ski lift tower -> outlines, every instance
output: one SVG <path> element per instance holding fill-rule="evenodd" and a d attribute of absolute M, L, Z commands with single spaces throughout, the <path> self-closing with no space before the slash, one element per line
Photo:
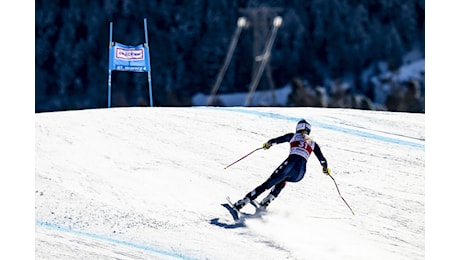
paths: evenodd
<path fill-rule="evenodd" d="M 283 8 L 263 7 L 256 7 L 252 8 L 239 9 L 241 13 L 246 16 L 253 28 L 253 60 L 251 80 L 250 89 L 245 103 L 246 107 L 252 105 L 252 99 L 255 91 L 260 82 L 262 74 L 265 70 L 266 79 L 272 92 L 272 100 L 273 104 L 276 104 L 275 87 L 272 76 L 270 64 L 270 55 L 277 32 L 282 23 L 282 18 L 276 14 L 283 12 Z M 270 34 L 270 28 L 272 29 Z"/>
<path fill-rule="evenodd" d="M 220 70 L 215 82 L 212 88 L 211 93 L 208 99 L 207 106 L 212 105 L 215 101 L 215 97 L 222 81 L 226 71 L 229 65 L 234 52 L 238 41 L 242 30 L 247 27 L 248 23 L 245 17 L 239 17 L 237 23 L 237 27 L 232 37 L 232 40 L 228 50 L 227 53 L 224 63 Z"/>

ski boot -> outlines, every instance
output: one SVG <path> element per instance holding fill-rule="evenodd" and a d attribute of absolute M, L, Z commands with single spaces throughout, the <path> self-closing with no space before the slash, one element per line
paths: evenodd
<path fill-rule="evenodd" d="M 242 208 L 248 203 L 250 202 L 250 199 L 248 197 L 244 197 L 244 198 L 238 201 L 233 205 L 238 211 Z"/>
<path fill-rule="evenodd" d="M 260 204 L 260 208 L 262 209 L 266 209 L 266 208 L 275 198 L 276 197 L 272 194 L 270 194 L 262 200 Z"/>

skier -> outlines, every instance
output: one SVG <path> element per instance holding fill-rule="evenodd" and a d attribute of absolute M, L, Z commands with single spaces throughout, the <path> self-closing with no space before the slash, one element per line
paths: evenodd
<path fill-rule="evenodd" d="M 272 145 L 286 142 L 290 142 L 290 150 L 289 155 L 285 161 L 281 163 L 266 181 L 247 194 L 244 198 L 236 202 L 233 206 L 238 210 L 245 206 L 249 202 L 255 199 L 266 190 L 273 187 L 269 194 L 260 202 L 260 207 L 264 209 L 277 197 L 285 186 L 287 182 L 298 182 L 303 178 L 306 171 L 306 167 L 307 161 L 312 152 L 315 154 L 323 168 L 323 173 L 327 175 L 331 173 L 328 167 L 326 158 L 323 155 L 319 146 L 309 135 L 311 131 L 311 126 L 307 121 L 302 119 L 297 124 L 296 129 L 296 133 L 289 133 L 270 140 L 263 144 L 263 149 L 269 149 Z"/>

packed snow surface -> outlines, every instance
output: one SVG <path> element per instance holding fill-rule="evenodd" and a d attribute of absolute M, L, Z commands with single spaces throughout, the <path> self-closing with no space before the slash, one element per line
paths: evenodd
<path fill-rule="evenodd" d="M 418 114 L 342 109 L 308 108 L 227 107 L 152 108 L 136 107 L 38 113 L 35 117 L 35 259 L 375 259 L 425 259 L 425 114 Z M 230 167 L 225 167 L 263 144 L 269 139 L 295 130 L 296 122 L 303 118 L 312 124 L 312 137 L 319 143 L 342 195 L 356 214 L 352 214 L 341 198 L 332 179 L 322 173 L 321 167 L 314 154 L 309 158 L 305 178 L 297 183 L 288 183 L 280 195 L 268 208 L 265 214 L 235 222 L 223 204 L 227 195 L 236 201 L 264 181 L 287 156 L 289 148 L 287 143 L 275 145 L 268 150 L 259 150 Z M 248 214 L 255 210 L 249 204 L 242 210 Z M 262 199 L 268 191 L 257 199 Z"/>

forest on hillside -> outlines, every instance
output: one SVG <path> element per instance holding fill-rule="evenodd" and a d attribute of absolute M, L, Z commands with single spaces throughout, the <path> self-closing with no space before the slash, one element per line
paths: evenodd
<path fill-rule="evenodd" d="M 297 79 L 303 79 L 313 85 L 324 85 L 327 80 L 340 79 L 350 75 L 354 78 L 352 89 L 372 99 L 374 94 L 359 78 L 362 72 L 377 62 L 386 61 L 390 69 L 402 66 L 404 55 L 414 49 L 425 51 L 425 0 L 408 0 L 404 1 L 388 0 L 273 0 L 269 1 L 255 0 L 197 0 L 145 1 L 123 0 L 61 0 L 57 1 L 35 0 L 35 112 L 107 107 L 108 55 L 109 51 L 109 24 L 113 21 L 113 41 L 129 45 L 145 43 L 143 18 L 147 18 L 154 98 L 154 106 L 190 106 L 192 96 L 197 93 L 209 94 L 225 58 L 240 16 L 249 17 L 249 26 L 243 30 L 233 57 L 218 93 L 247 92 L 251 78 L 255 51 L 260 53 L 263 46 L 254 46 L 256 34 L 268 35 L 274 16 L 283 17 L 283 22 L 278 32 L 270 57 L 270 70 L 276 87 L 281 87 Z M 148 106 L 149 93 L 146 73 L 117 72 L 112 73 L 112 106 Z M 270 11 L 262 25 L 257 10 Z M 268 88 L 266 81 L 260 81 L 260 89 Z"/>

